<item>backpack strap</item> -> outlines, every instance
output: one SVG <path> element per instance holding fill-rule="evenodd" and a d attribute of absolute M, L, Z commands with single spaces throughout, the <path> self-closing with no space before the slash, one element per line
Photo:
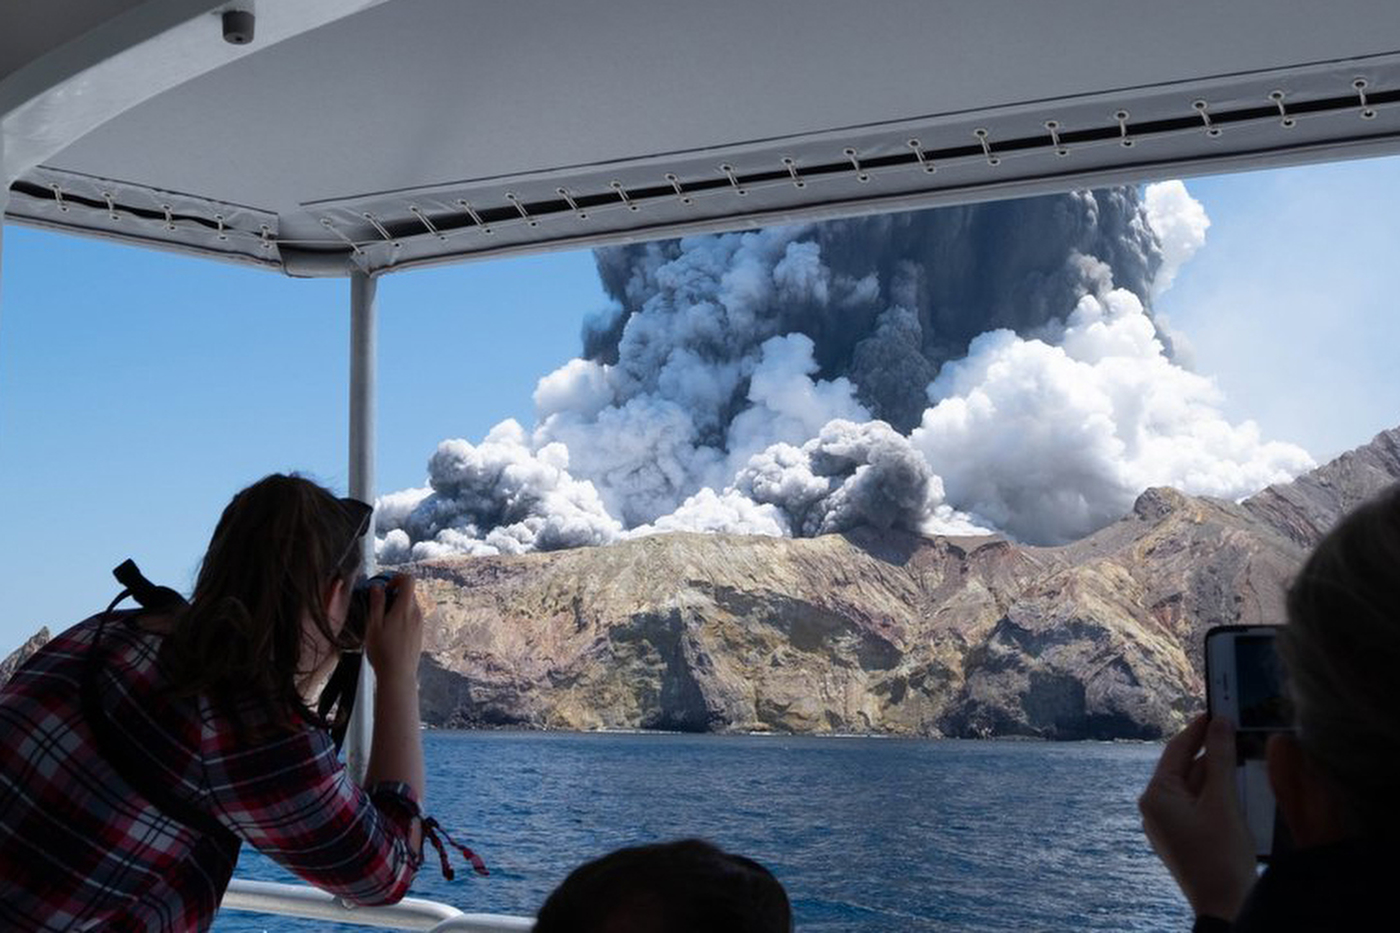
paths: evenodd
<path fill-rule="evenodd" d="M 150 771 L 149 764 L 130 743 L 121 741 L 117 736 L 99 698 L 98 679 L 107 659 L 102 643 L 106 625 L 113 616 L 116 605 L 128 596 L 133 596 L 146 608 L 176 608 L 187 603 L 172 589 L 151 585 L 129 559 L 113 572 L 126 587 L 101 616 L 86 657 L 80 691 L 80 698 L 84 719 L 91 731 L 99 754 L 136 791 L 169 818 L 209 838 L 221 848 L 239 845 L 238 836 L 210 815 L 172 793 Z"/>

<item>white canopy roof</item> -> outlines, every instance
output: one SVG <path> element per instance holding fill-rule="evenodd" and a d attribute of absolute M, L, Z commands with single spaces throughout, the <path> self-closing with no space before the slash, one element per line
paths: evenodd
<path fill-rule="evenodd" d="M 1275 0 L 1179 0 L 1173 3 L 883 0 L 861 6 L 829 0 L 510 0 L 257 0 L 256 6 L 191 0 L 50 0 L 6 6 L 0 38 L 0 153 L 11 188 L 9 219 L 281 268 L 291 274 L 375 273 L 422 263 L 1019 195 L 1179 175 L 1400 151 L 1400 5 L 1390 0 L 1280 3 Z M 224 43 L 218 14 L 229 8 L 256 9 L 257 37 L 248 47 Z"/>

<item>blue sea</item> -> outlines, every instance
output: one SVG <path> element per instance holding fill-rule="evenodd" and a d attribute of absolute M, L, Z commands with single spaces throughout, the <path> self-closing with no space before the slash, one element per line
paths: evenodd
<path fill-rule="evenodd" d="M 483 879 L 462 867 L 453 883 L 443 881 L 430 857 L 410 893 L 468 910 L 530 915 L 573 866 L 621 846 L 688 836 L 700 836 L 765 863 L 785 885 L 794 906 L 797 929 L 806 933 L 917 931 L 1101 930 L 1184 931 L 1192 925 L 1187 907 L 1142 837 L 1135 801 L 1160 753 L 1160 745 L 646 734 L 575 734 L 437 731 L 425 733 L 430 814 L 484 857 L 493 874 Z M 229 911 L 214 923 L 217 933 L 364 929 Z M 263 880 L 296 880 L 264 857 L 245 846 L 238 875 Z"/>

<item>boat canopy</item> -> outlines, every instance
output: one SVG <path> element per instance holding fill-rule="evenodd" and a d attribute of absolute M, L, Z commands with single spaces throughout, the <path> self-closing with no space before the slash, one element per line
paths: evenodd
<path fill-rule="evenodd" d="M 1171 3 L 882 0 L 868 5 L 818 0 L 513 0 L 497 3 L 450 0 L 48 0 L 7 6 L 0 35 L 0 141 L 10 220 L 307 275 L 378 274 L 428 263 L 605 244 L 1216 172 L 1400 152 L 1400 4 L 1387 0 L 1281 4 L 1273 0 L 1181 0 Z M 229 10 L 256 14 L 252 42 L 232 45 L 223 35 Z"/>

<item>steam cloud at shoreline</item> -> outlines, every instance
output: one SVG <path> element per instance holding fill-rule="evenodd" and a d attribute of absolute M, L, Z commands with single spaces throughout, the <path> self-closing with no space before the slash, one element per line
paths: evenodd
<path fill-rule="evenodd" d="M 1305 450 L 1260 438 L 1254 424 L 1226 422 L 1212 381 L 1177 364 L 1169 337 L 1151 318 L 1150 304 L 1202 244 L 1210 221 L 1178 181 L 1147 187 L 1114 189 L 609 248 L 596 251 L 600 277 L 614 305 L 585 325 L 583 355 L 539 380 L 534 428 L 504 421 L 479 443 L 445 440 L 430 460 L 427 486 L 386 495 L 378 504 L 379 559 L 389 563 L 454 554 L 510 553 L 605 543 L 640 534 L 681 530 L 808 536 L 868 525 L 932 533 L 1002 532 L 1028 543 L 1061 543 L 1120 518 L 1148 485 L 1169 484 L 1191 493 L 1237 498 L 1313 466 Z"/>

